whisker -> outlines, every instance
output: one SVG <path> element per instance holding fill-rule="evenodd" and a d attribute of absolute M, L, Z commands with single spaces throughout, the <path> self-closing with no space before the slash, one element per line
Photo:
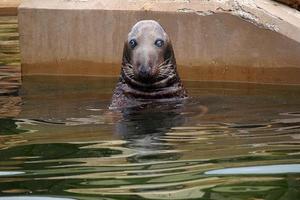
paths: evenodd
<path fill-rule="evenodd" d="M 173 65 L 171 64 L 166 64 L 168 65 L 163 65 L 159 67 L 160 69 L 167 68 L 171 67 Z"/>
<path fill-rule="evenodd" d="M 165 64 L 169 62 L 170 59 L 166 59 L 166 60 L 162 62 L 162 63 L 157 66 L 159 67 L 166 65 Z"/>

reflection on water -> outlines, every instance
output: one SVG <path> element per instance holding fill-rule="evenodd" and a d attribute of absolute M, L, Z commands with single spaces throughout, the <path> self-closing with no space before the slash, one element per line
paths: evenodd
<path fill-rule="evenodd" d="M 296 200 L 300 198 L 300 101 L 300 87 L 292 86 L 268 86 L 244 84 L 207 83 L 189 82 L 185 83 L 192 97 L 185 102 L 177 103 L 150 104 L 144 108 L 132 108 L 121 111 L 111 111 L 107 109 L 115 82 L 114 79 L 67 77 L 25 77 L 21 91 L 17 94 L 1 96 L 0 121 L 0 199 L 82 199 L 86 200 L 99 199 L 111 200 L 116 199 L 209 199 L 220 200 L 229 199 L 240 200 L 249 199 L 253 200 L 264 199 Z"/>
<path fill-rule="evenodd" d="M 20 66 L 19 41 L 18 39 L 19 37 L 17 29 L 17 16 L 9 17 L 5 16 L 0 16 L 0 95 L 10 95 L 17 92 L 17 90 L 20 85 Z M 2 104 L 5 99 L 1 98 L 0 99 L 1 108 Z M 0 115 L 2 114 L 0 111 Z"/>
<path fill-rule="evenodd" d="M 20 112 L 21 107 L 20 106 L 21 102 L 21 98 L 18 96 L 0 96 L 0 117 L 3 118 L 13 117 L 17 116 Z M 0 119 L 1 123 L 1 124 L 5 124 L 6 122 L 7 121 L 8 125 L 9 124 L 11 123 L 8 121 L 4 119 Z M 15 126 L 13 123 L 12 126 Z M 1 130 L 1 126 L 0 128 Z"/>
<path fill-rule="evenodd" d="M 264 174 L 277 174 L 296 173 L 300 173 L 300 164 L 287 164 L 285 165 L 276 165 L 258 166 L 244 167 L 232 168 L 228 168 L 216 170 L 209 171 L 205 172 L 205 174 L 220 175 L 228 175 L 243 174 L 248 175 L 255 174 L 253 175 Z"/>
<path fill-rule="evenodd" d="M 73 200 L 75 199 L 67 198 L 60 198 L 50 197 L 34 196 L 27 197 L 25 196 L 16 196 L 14 197 L 0 197 L 0 200 Z"/>

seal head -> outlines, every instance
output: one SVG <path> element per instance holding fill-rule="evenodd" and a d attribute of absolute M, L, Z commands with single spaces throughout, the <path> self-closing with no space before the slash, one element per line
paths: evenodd
<path fill-rule="evenodd" d="M 124 44 L 122 63 L 120 79 L 115 90 L 112 100 L 111 108 L 116 107 L 125 107 L 130 106 L 147 99 L 158 99 L 183 98 L 187 96 L 184 88 L 177 73 L 176 62 L 171 42 L 167 34 L 158 22 L 151 20 L 143 20 L 135 24 L 132 28 Z"/>

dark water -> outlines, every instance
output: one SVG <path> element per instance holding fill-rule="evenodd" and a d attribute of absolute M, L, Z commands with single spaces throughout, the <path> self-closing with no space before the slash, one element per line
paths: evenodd
<path fill-rule="evenodd" d="M 248 84 L 185 82 L 191 98 L 182 104 L 170 103 L 151 105 L 143 109 L 130 109 L 120 112 L 107 110 L 116 79 L 110 79 L 67 77 L 25 77 L 20 92 L 0 96 L 0 199 L 34 199 L 50 200 L 63 199 L 107 200 L 120 199 L 170 199 L 255 200 L 300 200 L 300 86 L 272 86 Z"/>

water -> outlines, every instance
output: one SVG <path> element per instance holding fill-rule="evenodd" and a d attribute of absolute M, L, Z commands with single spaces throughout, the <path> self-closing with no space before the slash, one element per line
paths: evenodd
<path fill-rule="evenodd" d="M 20 58 L 19 39 L 19 35 L 17 30 L 18 26 L 17 17 L 15 16 L 0 16 L 0 96 L 8 93 L 17 92 L 18 89 L 21 83 L 20 76 Z M 0 99 L 1 102 L 1 96 Z"/>
<path fill-rule="evenodd" d="M 192 82 L 184 82 L 191 98 L 182 104 L 170 103 L 149 105 L 145 108 L 128 109 L 121 112 L 107 110 L 116 80 L 111 78 L 49 77 L 24 77 L 22 87 L 18 93 L 14 92 L 0 96 L 0 199 L 17 200 L 40 199 L 44 200 L 71 199 L 97 200 L 128 199 L 191 199 L 238 200 L 242 199 L 257 200 L 265 199 L 296 200 L 300 199 L 300 86 L 278 86 L 247 84 Z"/>

